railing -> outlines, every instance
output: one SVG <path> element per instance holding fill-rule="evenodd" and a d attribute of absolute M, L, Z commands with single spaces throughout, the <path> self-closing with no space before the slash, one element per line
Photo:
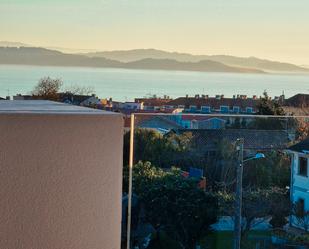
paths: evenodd
<path fill-rule="evenodd" d="M 309 116 L 273 116 L 217 114 L 195 114 L 183 113 L 171 114 L 137 113 L 126 118 L 131 118 L 130 133 L 125 134 L 124 173 L 124 208 L 128 210 L 123 217 L 123 248 L 164 248 L 164 244 L 171 248 L 233 248 L 272 248 L 276 246 L 272 241 L 272 229 L 294 227 L 293 221 L 289 218 L 294 212 L 293 204 L 303 198 L 305 203 L 304 209 L 309 209 L 309 178 L 298 176 L 299 167 L 305 167 L 309 175 L 309 140 L 305 140 L 309 133 Z M 306 158 L 307 165 L 299 165 L 299 157 Z M 307 217 L 299 217 L 299 219 L 305 221 Z"/>

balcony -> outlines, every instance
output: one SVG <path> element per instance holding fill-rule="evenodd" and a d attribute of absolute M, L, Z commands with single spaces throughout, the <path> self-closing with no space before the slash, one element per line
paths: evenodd
<path fill-rule="evenodd" d="M 121 233 L 121 197 L 123 126 L 123 118 L 120 114 L 106 112 L 46 101 L 0 101 L 0 129 L 1 133 L 0 156 L 0 196 L 1 200 L 0 209 L 0 248 L 11 249 L 23 248 L 28 249 L 91 249 L 119 249 Z"/>
<path fill-rule="evenodd" d="M 269 116 L 242 114 L 218 113 L 207 114 L 197 113 L 178 115 L 153 113 L 153 115 L 139 113 L 134 115 L 134 125 L 130 127 L 135 129 L 133 145 L 134 158 L 132 178 L 133 192 L 132 204 L 131 247 L 163 249 L 168 248 L 233 248 L 236 210 L 235 201 L 239 196 L 235 191 L 238 186 L 242 186 L 242 213 L 239 221 L 242 233 L 241 242 L 244 248 L 278 248 L 277 242 L 284 241 L 284 246 L 291 248 L 307 248 L 309 235 L 305 231 L 309 226 L 309 195 L 308 178 L 301 180 L 298 175 L 300 166 L 303 175 L 309 175 L 309 122 L 306 116 Z M 127 170 L 124 179 L 124 204 L 128 199 L 128 174 Z M 301 212 L 297 213 L 291 207 L 302 199 Z M 124 249 L 127 238 L 125 229 L 127 226 L 125 217 L 123 226 L 124 230 L 122 240 Z M 285 240 L 277 240 L 277 229 L 284 231 Z M 239 180 L 238 169 L 239 165 L 243 168 L 241 185 L 238 184 Z M 128 165 L 129 149 L 124 153 L 124 165 Z M 129 147 L 130 134 L 125 134 L 125 145 Z M 290 228 L 299 229 L 296 235 L 289 232 Z M 299 156 L 308 158 L 299 165 Z M 241 140 L 242 146 L 238 145 Z M 214 208 L 217 212 L 213 213 Z"/>
<path fill-rule="evenodd" d="M 243 148 L 245 162 L 243 176 L 243 200 L 244 220 L 250 220 L 250 226 L 244 228 L 243 242 L 256 249 L 261 243 L 270 246 L 273 232 L 284 225 L 304 231 L 303 225 L 296 215 L 287 220 L 289 203 L 303 200 L 302 208 L 309 212 L 309 186 L 298 176 L 299 156 L 308 158 L 309 144 L 308 139 L 309 125 L 307 117 L 240 115 L 230 114 L 187 114 L 183 115 L 148 113 L 134 115 L 134 155 L 131 218 L 127 218 L 129 206 L 128 183 L 129 133 L 125 134 L 123 151 L 123 117 L 118 114 L 45 101 L 1 101 L 0 106 L 0 128 L 2 136 L 0 160 L 0 199 L 0 248 L 10 249 L 21 248 L 30 249 L 34 248 L 61 249 L 107 248 L 118 249 L 127 247 L 127 223 L 130 219 L 130 248 L 166 249 L 161 245 L 171 245 L 166 248 L 220 248 L 219 244 L 223 241 L 227 248 L 232 248 L 235 210 L 234 206 L 236 174 L 239 152 L 236 142 L 240 138 L 244 139 Z M 309 173 L 309 160 L 302 160 L 302 168 Z M 122 189 L 122 167 L 123 161 L 125 166 Z M 208 229 L 215 229 L 213 234 Z"/>

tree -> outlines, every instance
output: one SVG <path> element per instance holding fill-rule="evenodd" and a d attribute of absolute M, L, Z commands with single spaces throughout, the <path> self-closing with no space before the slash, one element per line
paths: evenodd
<path fill-rule="evenodd" d="M 258 189 L 256 188 L 265 189 L 272 187 L 277 187 L 284 188 L 290 185 L 290 160 L 289 156 L 279 151 L 270 151 L 265 153 L 265 159 L 261 160 L 252 160 L 247 162 L 244 168 L 244 173 L 243 184 L 245 188 L 251 188 Z"/>
<path fill-rule="evenodd" d="M 263 96 L 260 100 L 257 106 L 257 114 L 260 115 L 271 115 L 269 116 L 276 115 L 281 116 L 285 115 L 285 113 L 279 102 L 271 99 L 266 91 L 263 91 Z M 282 119 L 267 117 L 256 117 L 252 122 L 248 124 L 248 128 L 255 129 L 274 130 L 278 130 L 285 129 L 286 124 L 286 120 Z"/>
<path fill-rule="evenodd" d="M 40 99 L 57 101 L 59 99 L 59 95 L 58 94 L 60 89 L 62 85 L 62 80 L 60 79 L 53 79 L 49 77 L 45 77 L 45 78 L 40 79 L 38 83 L 35 87 L 32 93 L 32 95 L 36 98 Z"/>
<path fill-rule="evenodd" d="M 91 95 L 95 93 L 95 91 L 93 87 L 85 86 L 73 85 L 70 87 L 65 89 L 65 92 L 69 93 L 73 95 Z"/>
<path fill-rule="evenodd" d="M 285 115 L 284 111 L 279 102 L 271 100 L 266 90 L 263 93 L 263 97 L 261 98 L 259 103 L 257 107 L 259 116 L 260 115 Z"/>
<path fill-rule="evenodd" d="M 235 175 L 236 162 L 237 162 L 235 145 L 224 138 L 216 143 L 216 149 L 214 154 L 207 165 L 206 172 L 206 176 L 209 184 L 216 188 L 226 190 L 230 189 L 235 184 L 236 174 Z"/>
<path fill-rule="evenodd" d="M 243 191 L 242 210 L 242 216 L 244 220 L 242 227 L 242 237 L 246 237 L 251 229 L 261 223 L 267 221 L 274 219 L 272 218 L 278 219 L 279 217 L 283 219 L 289 214 L 289 197 L 286 189 L 277 188 L 273 188 L 265 189 L 257 189 L 255 190 L 247 189 Z M 235 198 L 234 193 L 222 192 L 217 192 L 218 196 L 219 204 L 221 215 L 225 215 L 234 216 L 235 212 L 234 206 Z"/>
<path fill-rule="evenodd" d="M 145 206 L 146 216 L 146 220 L 152 224 L 157 230 L 163 231 L 172 239 L 178 243 L 180 248 L 186 248 L 191 249 L 195 248 L 196 244 L 207 232 L 210 225 L 216 222 L 218 206 L 216 197 L 211 193 L 201 190 L 198 186 L 198 181 L 194 179 L 187 179 L 182 177 L 179 169 L 173 168 L 168 171 L 152 166 L 149 162 L 143 163 L 141 162 L 134 166 L 133 177 L 133 190 L 141 199 Z"/>
<path fill-rule="evenodd" d="M 248 233 L 253 227 L 267 220 L 273 216 L 279 215 L 282 217 L 288 216 L 289 212 L 289 197 L 286 189 L 282 189 L 274 187 L 275 188 L 263 189 L 259 189 L 252 191 L 250 190 L 244 191 L 243 198 L 243 217 L 247 220 L 243 228 L 244 233 Z M 260 220 L 256 220 L 257 217 Z M 278 211 L 281 210 L 281 212 Z"/>
<path fill-rule="evenodd" d="M 189 133 L 185 133 L 181 135 L 172 134 L 165 136 L 153 130 L 143 129 L 136 129 L 134 135 L 134 162 L 143 161 L 148 161 L 157 166 L 163 168 L 170 168 L 171 166 L 184 167 L 187 165 L 192 165 L 191 158 L 186 154 L 190 149 L 190 144 L 193 136 Z M 129 146 L 130 134 L 129 132 L 124 135 L 124 165 L 128 165 L 129 151 Z M 187 163 L 189 159 L 190 163 Z"/>

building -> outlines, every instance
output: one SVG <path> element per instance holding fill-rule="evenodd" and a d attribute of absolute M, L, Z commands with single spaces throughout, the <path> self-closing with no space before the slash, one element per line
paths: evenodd
<path fill-rule="evenodd" d="M 178 98 L 167 103 L 167 105 L 172 106 L 175 108 L 183 108 L 185 113 L 197 113 L 208 114 L 212 113 L 231 114 L 253 114 L 257 112 L 257 106 L 259 102 L 258 96 L 253 96 L 252 98 L 248 98 L 247 95 L 234 95 L 233 98 L 227 98 L 222 95 L 217 95 L 214 97 L 210 97 L 207 95 L 196 95 L 195 97 L 191 97 L 187 96 Z"/>
<path fill-rule="evenodd" d="M 91 107 L 96 107 L 100 105 L 101 103 L 101 101 L 97 96 L 93 95 L 92 96 L 86 99 L 79 103 L 80 106 Z"/>
<path fill-rule="evenodd" d="M 301 108 L 308 108 L 309 106 L 309 94 L 297 94 L 289 98 L 284 100 L 283 103 L 284 106 L 294 107 Z"/>
<path fill-rule="evenodd" d="M 98 98 L 95 94 L 89 95 L 74 94 L 69 92 L 63 92 L 57 94 L 57 101 L 62 102 L 68 104 L 86 106 L 95 106 L 99 104 L 100 104 L 100 100 Z M 26 95 L 18 94 L 14 96 L 13 95 L 13 100 L 39 100 L 40 98 L 41 97 L 30 95 Z"/>
<path fill-rule="evenodd" d="M 76 105 L 86 106 L 90 106 L 98 104 L 99 100 L 95 94 L 89 95 L 75 94 L 68 92 L 63 92 L 65 93 L 60 93 L 58 94 L 59 98 L 59 101 L 64 103 Z"/>
<path fill-rule="evenodd" d="M 150 98 L 135 98 L 135 102 L 138 103 L 143 103 L 145 111 L 146 110 L 154 110 L 169 109 L 170 106 L 167 104 L 172 100 L 169 96 L 165 96 L 162 98 L 154 96 Z"/>
<path fill-rule="evenodd" d="M 137 119 L 139 119 L 135 127 L 147 129 L 152 129 L 164 134 L 168 133 L 170 130 L 177 129 L 181 129 L 182 127 L 168 118 L 169 117 L 159 116 L 149 116 L 145 115 L 140 118 L 138 116 Z"/>
<path fill-rule="evenodd" d="M 226 124 L 229 119 L 229 117 L 218 117 L 202 115 L 198 115 L 178 114 L 180 115 L 169 117 L 172 119 L 178 124 L 182 127 L 188 129 L 224 129 L 226 128 Z"/>
<path fill-rule="evenodd" d="M 123 128 L 123 117 L 119 114 L 113 113 L 55 102 L 45 101 L 7 101 L 0 101 L 0 128 L 1 132 L 0 155 L 1 172 L 0 177 L 0 195 L 1 199 L 0 210 L 0 248 L 10 249 L 21 248 L 27 249 L 42 248 L 47 249 L 66 248 L 83 249 L 87 248 L 96 249 L 108 248 L 115 249 L 120 248 L 121 228 L 122 172 Z"/>
<path fill-rule="evenodd" d="M 309 137 L 307 139 L 290 147 L 289 147 L 288 151 L 291 156 L 291 183 L 290 190 L 291 202 L 294 203 L 299 202 L 303 204 L 304 211 L 309 211 L 309 152 Z M 302 227 L 299 223 L 295 217 L 291 216 L 290 222 L 291 226 Z"/>
<path fill-rule="evenodd" d="M 31 95 L 26 95 L 18 94 L 14 96 L 13 95 L 13 100 L 33 100 L 33 96 Z"/>
<path fill-rule="evenodd" d="M 125 102 L 120 105 L 120 109 L 133 110 L 142 110 L 144 109 L 144 105 L 143 102 L 139 103 L 133 102 Z"/>

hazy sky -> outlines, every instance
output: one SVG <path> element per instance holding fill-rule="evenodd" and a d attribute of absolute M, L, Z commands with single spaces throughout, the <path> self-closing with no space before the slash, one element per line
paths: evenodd
<path fill-rule="evenodd" d="M 142 48 L 153 48 L 198 54 L 228 54 L 242 56 L 254 56 L 309 65 L 309 0 L 0 0 L 0 40 L 22 42 L 40 46 L 53 46 L 69 48 L 107 50 L 112 50 Z"/>

